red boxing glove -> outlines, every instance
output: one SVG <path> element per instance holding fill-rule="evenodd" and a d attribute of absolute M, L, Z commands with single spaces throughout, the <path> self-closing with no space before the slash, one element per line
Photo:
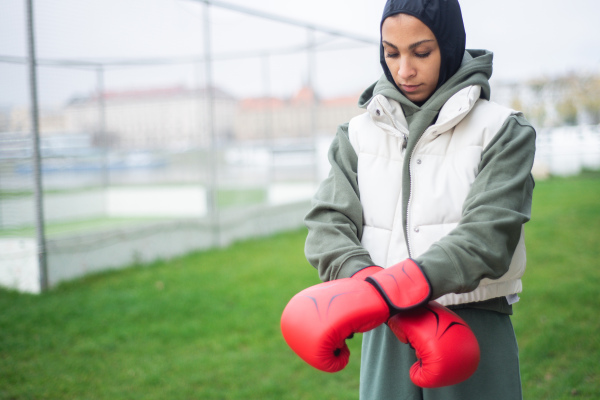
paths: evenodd
<path fill-rule="evenodd" d="M 318 369 L 329 372 L 335 372 L 344 368 L 348 363 L 349 353 L 345 340 L 358 332 L 362 333 L 375 328 L 388 320 L 390 316 L 400 311 L 416 307 L 428 301 L 431 294 L 430 284 L 418 265 L 412 260 L 408 259 L 389 268 L 370 267 L 358 272 L 352 277 L 319 284 L 302 291 L 292 298 L 284 310 L 281 321 L 282 333 L 289 346 L 307 363 Z"/>
<path fill-rule="evenodd" d="M 406 311 L 398 314 L 389 319 L 388 325 L 401 342 L 410 344 L 415 350 L 418 361 L 410 368 L 410 376 L 413 383 L 424 388 L 435 388 L 457 384 L 467 379 L 476 371 L 480 358 L 479 346 L 476 337 L 464 320 L 450 310 L 436 302 L 432 301 L 425 306 Z"/>
<path fill-rule="evenodd" d="M 281 320 L 281 330 L 288 345 L 306 362 L 317 369 L 328 372 L 337 372 L 347 365 L 350 353 L 345 341 L 355 333 L 368 331 L 386 322 L 389 317 L 389 308 L 375 288 L 363 279 L 371 273 L 382 269 L 378 267 L 370 267 L 360 271 L 351 278 L 340 279 L 315 285 L 304 290 L 295 295 L 284 309 Z"/>

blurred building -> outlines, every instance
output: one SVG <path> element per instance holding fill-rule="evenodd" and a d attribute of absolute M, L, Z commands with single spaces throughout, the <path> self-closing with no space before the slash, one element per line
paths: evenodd
<path fill-rule="evenodd" d="M 135 150 L 177 150 L 209 147 L 211 143 L 209 120 L 208 90 L 204 89 L 192 89 L 182 86 L 162 88 L 114 91 L 74 98 L 63 107 L 51 109 L 41 108 L 39 121 L 42 137 L 84 135 L 90 138 L 90 146 L 128 151 Z M 214 88 L 213 128 L 219 145 L 230 143 L 248 144 L 269 142 L 306 143 L 318 136 L 332 136 L 340 125 L 363 111 L 357 107 L 359 93 L 335 98 L 320 98 L 310 87 L 304 87 L 288 98 L 263 97 L 238 99 L 218 88 Z M 600 123 L 600 76 L 570 76 L 517 83 L 492 82 L 492 100 L 523 112 L 536 128 L 581 125 L 596 125 Z M 31 133 L 29 107 L 16 107 L 0 111 L 0 131 L 27 135 Z"/>
<path fill-rule="evenodd" d="M 39 109 L 38 123 L 40 131 L 46 134 L 53 134 L 65 132 L 65 117 L 64 110 L 60 108 L 46 108 L 48 107 Z M 13 107 L 6 115 L 7 120 L 2 125 L 6 126 L 6 131 L 27 133 L 31 132 L 31 121 L 30 108 L 27 106 Z"/>
<path fill-rule="evenodd" d="M 91 146 L 104 146 L 116 150 L 153 149 L 169 150 L 208 147 L 211 139 L 209 134 L 207 93 L 206 89 L 191 89 L 181 86 L 162 88 L 105 92 L 100 98 L 97 94 L 73 98 L 61 109 L 41 109 L 39 124 L 42 137 L 82 135 L 92 137 Z M 214 89 L 214 127 L 217 139 L 221 144 L 230 142 L 305 141 L 319 135 L 333 135 L 338 125 L 346 122 L 361 112 L 357 105 L 359 94 L 342 97 L 319 99 L 311 88 L 305 87 L 289 98 L 248 98 L 239 100 L 219 89 Z M 17 107 L 6 111 L 0 119 L 5 132 L 21 133 L 27 136 L 31 132 L 29 107 Z"/>
<path fill-rule="evenodd" d="M 101 98 L 97 95 L 72 99 L 64 110 L 66 130 L 73 132 L 90 132 L 97 136 L 95 141 L 100 144 L 103 139 L 99 136 L 105 133 L 108 147 L 115 149 L 169 149 L 207 147 L 210 143 L 208 111 L 208 89 L 191 89 L 181 86 L 165 88 L 107 92 Z M 233 135 L 233 116 L 237 107 L 236 99 L 216 87 L 213 91 L 214 97 L 214 119 L 213 124 L 217 139 L 221 141 L 228 141 Z"/>
<path fill-rule="evenodd" d="M 320 134 L 333 135 L 338 125 L 347 122 L 353 117 L 362 112 L 357 105 L 359 95 L 341 97 L 326 99 L 319 99 L 311 88 L 305 86 L 289 99 L 271 98 L 249 98 L 241 100 L 235 120 L 234 132 L 236 141 L 255 141 L 287 139 L 308 139 Z"/>

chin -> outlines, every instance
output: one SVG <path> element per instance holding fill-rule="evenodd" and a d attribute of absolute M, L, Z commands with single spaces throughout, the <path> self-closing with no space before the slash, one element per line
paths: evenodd
<path fill-rule="evenodd" d="M 428 98 L 422 95 L 418 95 L 403 93 L 407 99 L 408 99 L 414 103 L 421 103 L 423 102 Z"/>
<path fill-rule="evenodd" d="M 433 93 L 434 92 L 428 93 L 421 92 L 417 93 L 407 93 L 403 92 L 404 96 L 414 103 L 418 103 L 422 104 L 422 103 L 426 102 Z"/>

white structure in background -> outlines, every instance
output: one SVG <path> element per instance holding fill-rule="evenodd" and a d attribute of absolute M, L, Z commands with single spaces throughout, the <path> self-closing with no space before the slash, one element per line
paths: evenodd
<path fill-rule="evenodd" d="M 117 92 L 107 92 L 103 94 L 104 112 L 98 95 L 72 99 L 64 109 L 65 121 L 65 130 L 72 132 L 87 132 L 100 133 L 103 113 L 106 133 L 109 147 L 115 149 L 169 149 L 207 147 L 211 142 L 207 124 L 208 100 L 206 89 L 192 89 L 178 86 L 159 89 L 132 90 Z M 217 138 L 222 141 L 230 139 L 233 134 L 233 116 L 237 107 L 237 100 L 219 89 L 214 88 L 214 126 Z"/>
<path fill-rule="evenodd" d="M 0 268 L 0 286 L 14 289 L 21 292 L 32 293 L 40 293 L 41 289 L 40 284 L 40 279 L 37 255 L 37 245 L 35 239 L 25 238 L 2 238 L 0 241 L 0 253 L 1 257 Z"/>
<path fill-rule="evenodd" d="M 536 146 L 537 146 L 534 173 L 541 177 L 550 175 L 567 176 L 577 175 L 584 169 L 596 170 L 600 169 L 600 126 L 572 126 L 542 129 L 538 132 Z"/>
<path fill-rule="evenodd" d="M 274 204 L 261 204 L 221 213 L 218 228 L 211 220 L 194 214 L 203 212 L 205 195 L 200 190 L 192 189 L 185 191 L 165 192 L 162 188 L 146 189 L 136 193 L 116 192 L 110 193 L 112 211 L 122 217 L 133 217 L 162 215 L 171 217 L 158 220 L 148 220 L 122 224 L 105 228 L 101 227 L 90 229 L 83 234 L 71 233 L 49 237 L 46 242 L 48 278 L 50 286 L 91 273 L 112 269 L 118 269 L 135 264 L 149 263 L 159 259 L 166 260 L 194 251 L 228 245 L 237 240 L 268 235 L 299 228 L 310 204 L 306 197 L 310 188 L 298 186 L 275 187 L 268 195 Z M 41 289 L 36 239 L 24 238 L 0 238 L 0 286 L 30 293 L 40 293 Z M 181 197 L 192 194 L 192 198 L 179 209 Z M 136 206 L 140 198 L 144 199 L 142 208 Z M 200 201 L 199 205 L 191 204 L 194 198 Z M 214 237 L 217 229 L 219 237 Z"/>

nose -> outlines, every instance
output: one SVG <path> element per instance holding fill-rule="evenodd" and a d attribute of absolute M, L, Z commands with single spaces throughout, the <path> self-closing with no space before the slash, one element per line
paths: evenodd
<path fill-rule="evenodd" d="M 416 75 L 416 71 L 412 64 L 410 59 L 408 58 L 410 57 L 402 57 L 399 62 L 398 71 L 398 77 L 403 81 L 405 81 L 415 76 Z"/>

